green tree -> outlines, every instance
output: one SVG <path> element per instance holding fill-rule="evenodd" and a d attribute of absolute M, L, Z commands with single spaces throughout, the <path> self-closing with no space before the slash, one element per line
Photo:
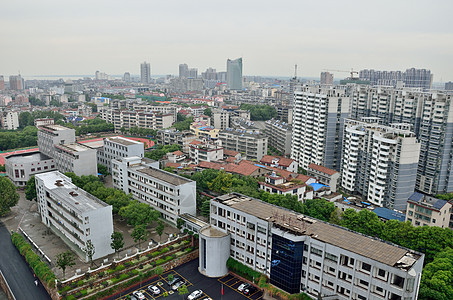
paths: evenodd
<path fill-rule="evenodd" d="M 209 218 L 210 212 L 210 200 L 208 199 L 206 200 L 204 200 L 201 206 L 200 212 L 202 216 L 207 217 Z"/>
<path fill-rule="evenodd" d="M 0 217 L 4 216 L 10 212 L 10 208 L 14 206 L 18 203 L 19 197 L 18 193 L 16 192 L 16 188 L 14 185 L 8 178 L 4 177 L 0 177 Z"/>
<path fill-rule="evenodd" d="M 145 225 L 136 225 L 134 228 L 134 229 L 131 234 L 131 235 L 134 240 L 134 242 L 138 242 L 139 244 L 139 248 L 140 250 L 141 242 L 141 241 L 145 241 L 148 237 L 148 232 Z"/>
<path fill-rule="evenodd" d="M 453 249 L 447 247 L 437 254 L 432 262 L 426 265 L 423 270 L 419 295 L 420 299 L 453 299 Z"/>
<path fill-rule="evenodd" d="M 170 282 L 174 279 L 174 275 L 173 274 L 169 274 L 167 277 L 167 281 Z"/>
<path fill-rule="evenodd" d="M 127 223 L 134 226 L 141 225 L 145 225 L 149 224 L 154 221 L 158 220 L 160 213 L 147 204 L 135 200 L 130 202 L 128 206 L 122 207 L 119 212 L 119 215 L 127 219 Z"/>
<path fill-rule="evenodd" d="M 177 220 L 177 228 L 180 229 L 185 225 L 185 221 L 183 219 L 179 218 Z"/>
<path fill-rule="evenodd" d="M 111 248 L 118 254 L 119 257 L 119 252 L 124 246 L 124 241 L 123 234 L 120 232 L 118 232 L 114 231 L 111 236 L 111 245 L 110 243 Z"/>
<path fill-rule="evenodd" d="M 178 288 L 178 291 L 179 295 L 183 297 L 185 295 L 189 293 L 187 286 L 185 284 L 183 285 Z"/>
<path fill-rule="evenodd" d="M 206 108 L 203 113 L 205 114 L 203 115 L 206 115 L 210 117 L 212 116 L 212 110 L 210 108 Z"/>
<path fill-rule="evenodd" d="M 161 241 L 161 237 L 164 231 L 165 225 L 164 227 L 164 223 L 160 220 L 159 219 L 157 227 L 155 229 L 157 233 L 159 236 L 159 241 Z"/>
<path fill-rule="evenodd" d="M 21 112 L 19 116 L 19 126 L 20 128 L 24 128 L 27 126 L 33 126 L 34 124 L 34 120 L 32 114 L 29 112 Z"/>
<path fill-rule="evenodd" d="M 37 196 L 36 189 L 35 176 L 33 176 L 27 181 L 25 189 L 25 196 L 27 200 L 35 200 Z"/>
<path fill-rule="evenodd" d="M 91 240 L 88 240 L 85 247 L 84 251 L 89 261 L 91 266 L 93 265 L 93 257 L 95 253 L 95 247 Z"/>
<path fill-rule="evenodd" d="M 227 173 L 223 170 L 218 173 L 218 174 L 216 178 L 207 184 L 209 189 L 217 192 L 224 193 L 228 193 L 230 190 L 233 184 L 233 178 L 232 174 L 228 173 Z"/>
<path fill-rule="evenodd" d="M 75 258 L 72 252 L 71 251 L 68 251 L 64 252 L 57 254 L 56 259 L 56 263 L 59 268 L 63 271 L 63 277 L 65 277 L 65 272 L 66 268 L 71 266 L 75 265 Z"/>
<path fill-rule="evenodd" d="M 243 103 L 240 107 L 241 109 L 250 111 L 250 117 L 252 121 L 267 120 L 271 119 L 277 116 L 277 112 L 275 108 L 271 106 L 267 105 L 256 105 Z"/>
<path fill-rule="evenodd" d="M 99 173 L 106 176 L 107 175 L 109 174 L 108 171 L 107 167 L 101 164 L 98 164 L 97 166 L 98 170 L 98 174 Z"/>

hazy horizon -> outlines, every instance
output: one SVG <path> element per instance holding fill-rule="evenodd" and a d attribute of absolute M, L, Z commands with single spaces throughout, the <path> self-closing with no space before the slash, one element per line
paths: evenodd
<path fill-rule="evenodd" d="M 298 64 L 298 77 L 318 77 L 323 70 L 353 70 L 369 69 L 393 71 L 414 68 L 430 69 L 434 76 L 434 81 L 453 81 L 453 19 L 449 16 L 453 8 L 453 1 L 437 0 L 429 2 L 418 0 L 384 1 L 374 2 L 346 0 L 342 1 L 326 0 L 321 2 L 307 1 L 241 1 L 233 0 L 223 3 L 203 0 L 193 1 L 174 0 L 157 3 L 139 0 L 124 1 L 110 0 L 66 2 L 51 0 L 33 1 L 5 1 L 0 12 L 0 23 L 4 29 L 0 34 L 0 74 L 6 77 L 20 73 L 25 78 L 39 74 L 94 74 L 96 70 L 110 74 L 139 73 L 140 62 L 146 61 L 151 63 L 151 74 L 178 74 L 178 64 L 185 63 L 203 73 L 209 66 L 221 72 L 226 70 L 226 60 L 243 57 L 243 74 L 249 76 L 278 77 L 289 77 L 294 75 L 294 65 Z M 347 77 L 347 72 L 333 72 L 336 79 Z"/>

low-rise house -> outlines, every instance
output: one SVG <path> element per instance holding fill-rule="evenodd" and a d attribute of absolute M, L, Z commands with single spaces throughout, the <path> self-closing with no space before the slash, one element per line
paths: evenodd
<path fill-rule="evenodd" d="M 415 191 L 409 198 L 407 202 L 406 217 L 406 221 L 410 221 L 413 226 L 434 226 L 444 228 L 449 228 L 453 229 L 452 213 L 453 213 L 452 203 L 445 200 L 440 199 L 427 195 Z"/>
<path fill-rule="evenodd" d="M 278 156 L 265 155 L 261 158 L 260 163 L 262 164 L 284 170 L 291 172 L 297 173 L 298 171 L 298 162 L 292 159 Z"/>
<path fill-rule="evenodd" d="M 339 183 L 340 173 L 336 171 L 323 166 L 312 163 L 310 165 L 309 163 L 307 170 L 307 174 L 315 178 L 321 183 L 329 186 L 331 191 L 336 192 L 338 183 Z"/>

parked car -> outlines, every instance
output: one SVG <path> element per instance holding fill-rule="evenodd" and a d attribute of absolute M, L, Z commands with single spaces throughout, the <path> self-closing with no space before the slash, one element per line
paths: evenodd
<path fill-rule="evenodd" d="M 193 300 L 198 299 L 203 296 L 203 294 L 202 290 L 196 290 L 190 294 L 187 299 L 189 300 Z"/>
<path fill-rule="evenodd" d="M 181 280 L 181 278 L 176 276 L 171 279 L 173 280 L 168 281 L 169 286 L 171 286 L 175 284 L 177 282 Z"/>
<path fill-rule="evenodd" d="M 148 290 L 152 295 L 159 295 L 161 291 L 160 290 L 158 287 L 154 286 L 150 286 L 149 285 Z"/>
<path fill-rule="evenodd" d="M 185 281 L 183 280 L 179 280 L 181 281 L 177 281 L 174 285 L 171 286 L 172 290 L 176 291 L 176 290 L 185 284 Z"/>
<path fill-rule="evenodd" d="M 242 283 L 237 289 L 238 291 L 243 292 L 243 291 L 251 286 L 251 284 L 247 283 Z"/>
<path fill-rule="evenodd" d="M 144 300 L 146 299 L 144 295 L 144 294 L 139 291 L 135 291 L 131 294 L 137 299 L 140 300 Z"/>
<path fill-rule="evenodd" d="M 246 288 L 243 293 L 248 296 L 254 294 L 257 290 L 257 288 L 253 286 L 249 286 L 251 287 Z"/>

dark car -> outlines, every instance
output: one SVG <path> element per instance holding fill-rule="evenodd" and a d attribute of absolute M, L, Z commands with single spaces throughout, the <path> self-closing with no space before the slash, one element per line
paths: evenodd
<path fill-rule="evenodd" d="M 257 288 L 253 286 L 251 286 L 247 288 L 243 291 L 244 294 L 248 296 L 254 294 L 257 290 Z"/>

